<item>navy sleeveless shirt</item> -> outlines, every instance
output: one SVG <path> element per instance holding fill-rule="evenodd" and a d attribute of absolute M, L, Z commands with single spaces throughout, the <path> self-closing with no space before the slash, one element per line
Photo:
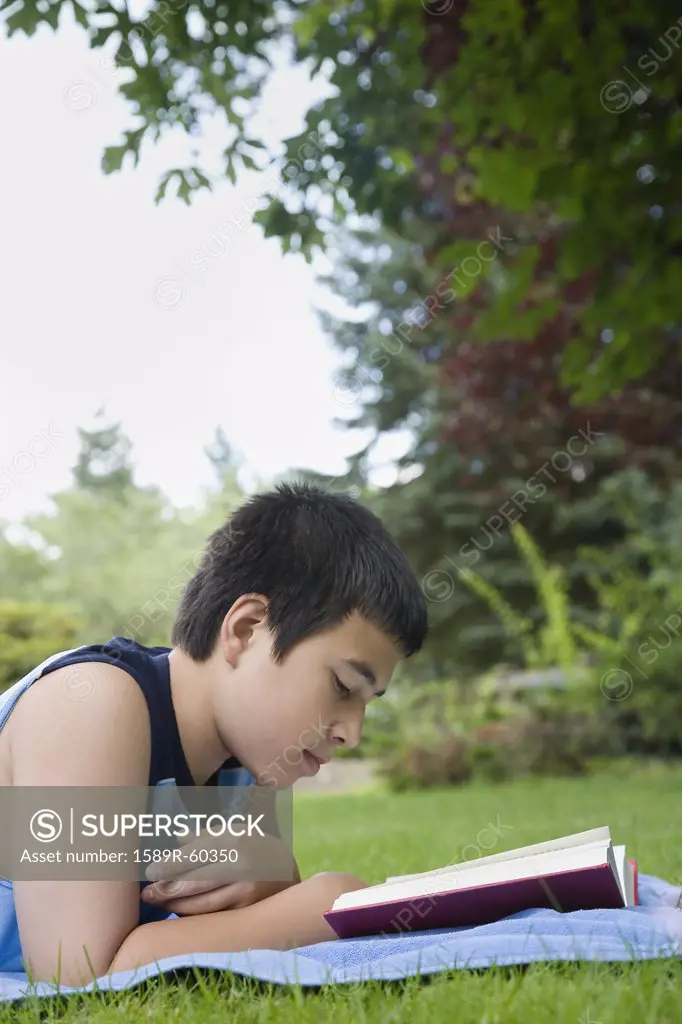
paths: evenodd
<path fill-rule="evenodd" d="M 174 780 L 177 786 L 195 786 L 182 746 L 171 694 L 169 656 L 171 647 L 146 647 L 133 640 L 117 636 L 104 644 L 79 647 L 54 660 L 42 672 L 42 676 L 69 665 L 91 662 L 102 662 L 114 665 L 125 671 L 136 680 L 145 697 L 149 713 L 151 736 L 151 753 L 149 786 L 155 786 L 166 780 Z M 222 772 L 242 768 L 236 758 L 229 758 L 205 784 L 216 785 Z M 246 785 L 250 781 L 245 778 L 243 782 L 234 780 L 231 784 Z"/>
<path fill-rule="evenodd" d="M 137 681 L 145 697 L 150 719 L 151 754 L 148 786 L 152 787 L 174 784 L 179 787 L 195 785 L 182 746 L 173 704 L 170 682 L 169 647 L 146 647 L 133 640 L 117 636 L 102 644 L 83 646 L 51 656 L 11 687 L 0 694 L 0 731 L 5 724 L 21 695 L 36 679 L 69 665 L 91 662 L 109 663 L 124 670 Z M 22 970 L 22 955 L 14 902 L 12 882 L 0 877 L 0 970 Z M 255 780 L 236 758 L 230 757 L 204 785 L 233 786 L 255 785 Z M 171 918 L 177 916 L 162 907 L 140 902 L 139 924 Z M 140 880 L 140 890 L 150 883 Z"/>

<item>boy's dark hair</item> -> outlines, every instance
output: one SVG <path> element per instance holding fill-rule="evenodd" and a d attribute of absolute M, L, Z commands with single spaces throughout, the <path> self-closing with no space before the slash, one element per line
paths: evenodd
<path fill-rule="evenodd" d="M 197 571 L 184 590 L 172 632 L 172 644 L 180 647 L 196 662 L 206 661 L 212 653 L 223 620 L 233 603 L 244 593 L 260 593 L 269 599 L 268 618 L 273 637 L 273 656 L 278 663 L 294 645 L 314 633 L 337 625 L 355 611 L 399 642 L 405 657 L 417 652 L 426 640 L 427 614 L 423 593 L 406 559 L 379 518 L 355 499 L 308 484 L 280 484 L 275 490 L 250 497 L 209 539 Z"/>

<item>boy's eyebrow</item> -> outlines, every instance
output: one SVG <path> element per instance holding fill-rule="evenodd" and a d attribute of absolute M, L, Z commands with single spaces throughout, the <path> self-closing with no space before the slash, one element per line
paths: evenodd
<path fill-rule="evenodd" d="M 376 677 L 373 671 L 367 663 L 363 661 L 354 659 L 344 659 L 344 663 L 363 676 L 372 687 L 376 687 L 377 683 Z M 385 690 L 379 690 L 375 692 L 375 697 L 384 696 Z"/>

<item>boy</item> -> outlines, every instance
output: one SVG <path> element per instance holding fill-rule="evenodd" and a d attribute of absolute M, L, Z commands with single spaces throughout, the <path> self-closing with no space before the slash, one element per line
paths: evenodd
<path fill-rule="evenodd" d="M 280 485 L 275 491 L 250 498 L 209 539 L 199 567 L 183 592 L 172 634 L 173 648 L 147 647 L 121 637 L 53 657 L 0 698 L 0 786 L 154 786 L 171 777 L 180 786 L 203 786 L 235 767 L 261 785 L 291 786 L 302 775 L 315 773 L 340 747 L 354 747 L 359 740 L 367 703 L 384 693 L 399 657 L 408 657 L 423 646 L 428 625 L 424 597 L 409 565 L 378 518 L 351 498 L 306 485 Z M 336 938 L 322 916 L 340 894 L 366 885 L 351 875 L 328 873 L 302 880 L 294 865 L 293 882 L 236 882 L 226 885 L 177 880 L 169 898 L 156 882 L 142 889 L 136 881 L 0 881 L 0 912 L 4 901 L 4 943 L 20 937 L 23 964 L 35 979 L 76 986 L 113 971 L 127 970 L 171 955 L 264 948 L 286 949 Z M 21 970 L 4 959 L 0 948 L 0 970 Z M 282 757 L 287 748 L 300 751 L 300 757 Z"/>

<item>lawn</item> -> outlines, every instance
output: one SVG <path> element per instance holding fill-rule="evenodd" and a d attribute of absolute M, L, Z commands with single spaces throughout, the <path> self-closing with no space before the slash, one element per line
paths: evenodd
<path fill-rule="evenodd" d="M 587 780 L 535 779 L 495 786 L 478 784 L 462 788 L 396 795 L 376 791 L 346 796 L 300 796 L 296 803 L 295 844 L 303 875 L 323 870 L 347 870 L 375 883 L 390 874 L 424 870 L 474 856 L 476 844 L 493 852 L 608 823 L 617 842 L 625 842 L 643 872 L 682 883 L 682 767 L 651 766 L 634 770 L 624 767 L 594 775 Z M 418 1024 L 449 1019 L 479 1024 L 549 1022 L 556 1024 L 637 1024 L 682 1020 L 682 962 L 660 961 L 637 964 L 544 964 L 521 968 L 442 974 L 425 983 L 367 984 L 312 991 L 267 987 L 219 973 L 199 974 L 176 981 L 161 978 L 131 992 L 114 995 L 76 996 L 63 1001 L 0 1009 L 0 1021 L 34 1022 L 40 1005 L 43 1020 L 100 1024 L 124 1018 L 131 1022 L 200 1024 L 279 1021 L 315 1024 L 346 1019 L 363 1024 L 387 1024 L 402 1021 Z"/>

